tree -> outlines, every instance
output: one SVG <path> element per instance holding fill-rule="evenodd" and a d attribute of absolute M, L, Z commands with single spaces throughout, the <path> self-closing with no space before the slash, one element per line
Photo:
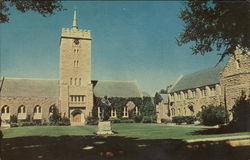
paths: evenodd
<path fill-rule="evenodd" d="M 202 1 L 196 0 L 190 0 L 184 4 L 185 8 L 181 10 L 179 17 L 183 20 L 184 24 L 184 31 L 180 35 L 178 40 L 177 38 L 177 43 L 181 45 L 192 42 L 195 44 L 191 48 L 194 54 L 199 54 L 203 55 L 206 53 L 216 50 L 221 57 L 219 61 L 220 63 L 226 55 L 233 55 L 236 48 L 238 45 L 243 51 L 243 55 L 250 47 L 249 33 L 250 13 L 250 1 L 248 0 L 223 1 L 219 0 L 206 0 Z"/>
<path fill-rule="evenodd" d="M 213 105 L 209 106 L 202 111 L 200 115 L 200 119 L 202 124 L 209 126 L 217 125 L 220 124 L 224 124 L 226 121 L 227 114 L 224 107 L 222 106 L 211 106 Z"/>
<path fill-rule="evenodd" d="M 157 91 L 154 97 L 154 104 L 157 105 L 164 99 L 162 97 Z"/>
<path fill-rule="evenodd" d="M 244 92 L 240 98 L 236 100 L 235 104 L 231 110 L 233 118 L 229 126 L 230 126 L 235 129 L 239 131 L 249 131 L 250 129 L 249 125 L 250 123 L 250 98 L 247 98 L 245 94 Z"/>
<path fill-rule="evenodd" d="M 49 120 L 52 126 L 53 125 L 58 125 L 58 124 L 61 119 L 61 114 L 60 114 L 58 109 L 55 107 L 53 107 L 52 110 L 52 115 L 50 115 Z"/>
<path fill-rule="evenodd" d="M 62 7 L 61 1 L 57 0 L 1 0 L 0 3 L 0 23 L 4 23 L 9 22 L 9 15 L 10 17 L 9 9 L 12 7 L 14 7 L 19 11 L 23 13 L 24 13 L 30 10 L 40 13 L 42 16 L 46 17 L 47 15 L 51 15 L 55 13 L 56 11 L 60 11 L 64 10 L 63 5 Z"/>

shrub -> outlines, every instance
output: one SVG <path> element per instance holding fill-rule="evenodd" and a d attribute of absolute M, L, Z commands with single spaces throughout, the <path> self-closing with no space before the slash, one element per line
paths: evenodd
<path fill-rule="evenodd" d="M 134 123 L 134 120 L 132 119 L 122 119 L 121 118 L 120 123 Z"/>
<path fill-rule="evenodd" d="M 194 124 L 194 123 L 196 120 L 195 116 L 185 116 L 185 122 L 188 124 Z"/>
<path fill-rule="evenodd" d="M 19 126 L 18 123 L 12 123 L 11 122 L 10 127 L 18 127 Z"/>
<path fill-rule="evenodd" d="M 15 115 L 11 115 L 10 118 L 10 123 L 17 123 L 17 116 Z"/>
<path fill-rule="evenodd" d="M 88 125 L 97 125 L 99 120 L 98 118 L 94 117 L 87 117 L 86 122 Z"/>
<path fill-rule="evenodd" d="M 42 125 L 45 126 L 49 125 L 49 123 L 47 122 L 43 122 Z"/>
<path fill-rule="evenodd" d="M 194 116 L 176 116 L 172 118 L 172 122 L 177 124 L 180 125 L 182 123 L 190 124 L 194 124 L 194 123 L 196 119 Z"/>
<path fill-rule="evenodd" d="M 177 124 L 180 125 L 180 124 L 185 122 L 184 118 L 185 120 L 184 116 L 175 116 L 173 117 L 172 118 L 172 122 Z"/>
<path fill-rule="evenodd" d="M 222 106 L 209 106 L 203 110 L 200 115 L 200 119 L 202 124 L 209 126 L 217 125 L 222 124 L 224 124 L 226 120 L 227 114 L 224 107 Z"/>
<path fill-rule="evenodd" d="M 42 124 L 42 120 L 39 119 L 35 120 L 33 119 L 32 123 L 33 122 L 32 124 L 35 125 L 40 126 Z"/>
<path fill-rule="evenodd" d="M 238 131 L 249 131 L 250 129 L 250 125 L 249 127 L 250 121 L 250 98 L 246 99 L 246 96 L 243 94 L 240 98 L 236 100 L 236 102 L 231 111 L 232 113 L 233 118 L 231 122 L 230 123 L 230 127 L 233 128 Z"/>
<path fill-rule="evenodd" d="M 140 115 L 136 115 L 138 116 L 134 116 L 133 119 L 135 123 L 140 123 L 142 121 L 143 117 Z"/>
<path fill-rule="evenodd" d="M 33 126 L 35 124 L 31 122 L 21 122 L 20 121 L 19 126 Z"/>
<path fill-rule="evenodd" d="M 145 123 L 152 123 L 153 121 L 153 120 L 152 116 L 144 116 L 142 122 Z"/>
<path fill-rule="evenodd" d="M 55 107 L 54 107 L 52 111 L 52 114 L 49 118 L 50 125 L 57 125 L 61 119 L 61 116 L 58 109 Z"/>
<path fill-rule="evenodd" d="M 111 123 L 120 123 L 121 121 L 122 120 L 116 117 L 112 117 L 108 119 L 110 120 L 108 121 L 111 121 Z"/>
<path fill-rule="evenodd" d="M 172 121 L 169 119 L 162 118 L 161 121 L 161 123 L 170 123 Z"/>
<path fill-rule="evenodd" d="M 70 119 L 66 117 L 65 117 L 61 118 L 61 119 L 58 123 L 58 125 L 65 126 L 69 126 L 70 124 Z"/>

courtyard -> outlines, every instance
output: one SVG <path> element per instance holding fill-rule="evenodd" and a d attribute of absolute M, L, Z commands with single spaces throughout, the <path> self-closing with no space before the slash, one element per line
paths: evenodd
<path fill-rule="evenodd" d="M 5 129 L 1 129 L 4 135 L 2 145 L 2 160 L 30 159 L 34 160 L 79 159 L 93 160 L 100 159 L 149 159 L 155 160 L 168 159 L 173 160 L 178 159 L 247 159 L 249 155 L 249 145 L 245 146 L 238 146 L 234 147 L 230 146 L 226 140 L 222 141 L 195 142 L 189 145 L 188 140 L 197 139 L 225 137 L 247 136 L 250 132 L 224 133 L 216 132 L 217 128 L 207 128 L 200 126 L 168 126 L 165 124 L 151 124 L 121 123 L 119 124 L 113 124 L 113 130 L 117 133 L 111 136 L 98 136 L 93 133 L 97 131 L 97 126 L 88 125 L 83 127 L 78 126 L 74 127 L 68 126 L 43 126 L 21 127 Z"/>

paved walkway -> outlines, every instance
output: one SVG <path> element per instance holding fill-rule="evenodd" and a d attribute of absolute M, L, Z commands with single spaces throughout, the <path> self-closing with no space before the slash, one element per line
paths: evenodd
<path fill-rule="evenodd" d="M 222 141 L 226 141 L 226 143 L 234 147 L 239 146 L 250 146 L 250 135 L 244 135 L 240 136 L 235 136 L 219 137 L 210 138 L 194 139 L 186 140 L 186 142 L 191 144 L 192 143 L 199 142 L 203 142 L 210 141 L 215 142 Z"/>

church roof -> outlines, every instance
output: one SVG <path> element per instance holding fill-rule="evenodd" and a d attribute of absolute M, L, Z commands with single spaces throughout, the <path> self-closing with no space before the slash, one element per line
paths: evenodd
<path fill-rule="evenodd" d="M 0 81 L 3 81 L 0 92 L 0 96 L 5 97 L 58 97 L 59 95 L 59 80 L 53 79 L 39 79 L 19 78 L 11 78 L 6 77 Z"/>
<path fill-rule="evenodd" d="M 105 97 L 103 96 L 112 97 L 121 97 L 125 98 L 134 97 L 142 97 L 141 93 L 136 82 L 134 81 L 109 81 L 99 80 L 101 81 L 97 81 L 94 88 L 94 95 L 97 97 Z"/>
<path fill-rule="evenodd" d="M 204 86 L 209 85 L 220 83 L 220 74 L 223 70 L 225 65 L 218 65 L 220 66 L 213 67 L 200 71 L 196 72 L 191 74 L 185 75 L 177 81 L 175 85 L 170 89 L 169 93 L 177 92 L 178 91 L 190 89 Z"/>

